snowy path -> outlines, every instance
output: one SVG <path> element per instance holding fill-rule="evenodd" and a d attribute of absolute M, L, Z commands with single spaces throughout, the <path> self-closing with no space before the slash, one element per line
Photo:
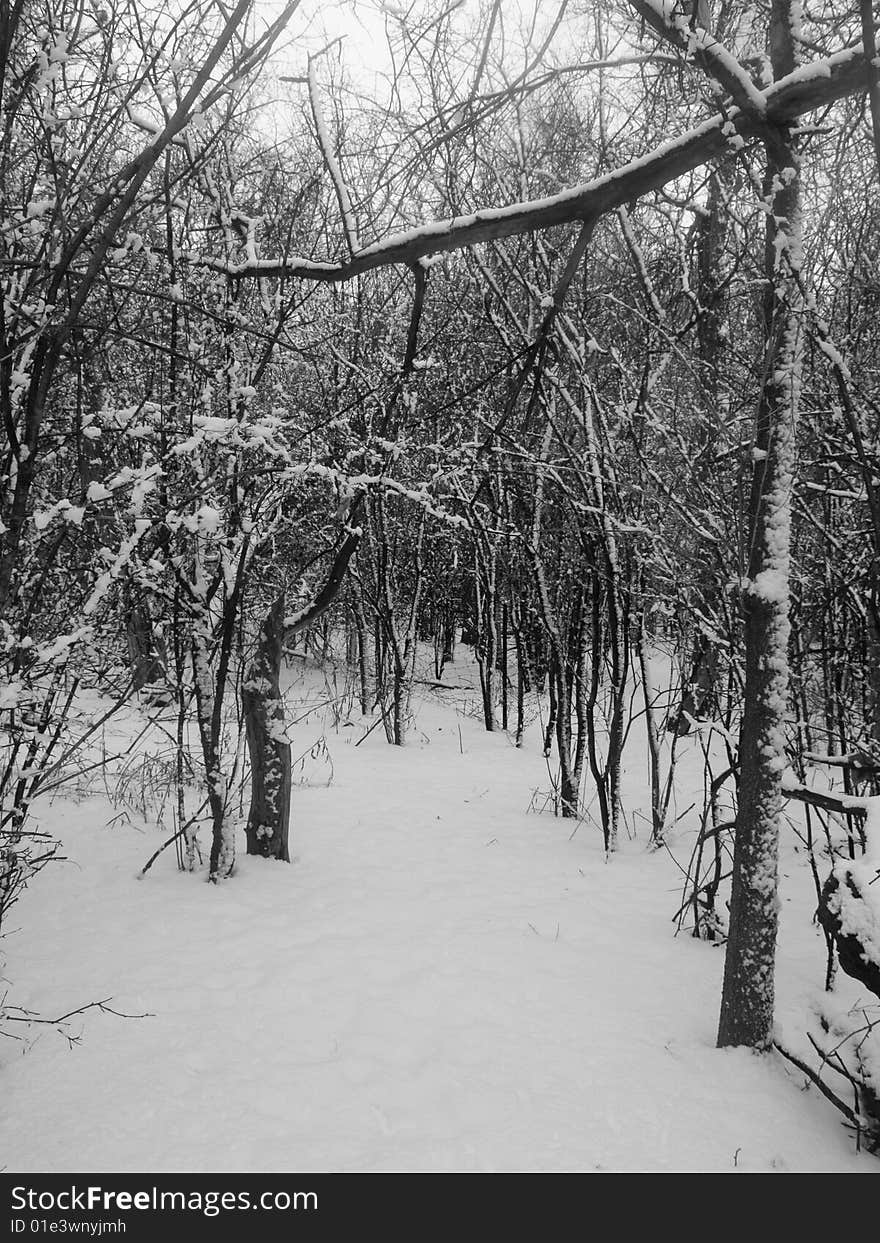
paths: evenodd
<path fill-rule="evenodd" d="M 572 841 L 563 821 L 526 813 L 532 789 L 547 782 L 542 759 L 438 705 L 424 704 L 413 745 L 403 752 L 388 747 L 377 731 L 357 749 L 358 728 L 327 734 L 336 770 L 332 786 L 294 791 L 294 867 L 241 858 L 236 878 L 216 889 L 176 872 L 168 850 L 141 884 L 132 877 L 161 839 L 155 829 L 104 828 L 110 813 L 101 799 L 53 807 L 73 864 L 48 869 L 16 910 L 18 933 L 7 942 L 10 999 L 47 1014 L 112 995 L 121 1010 L 152 1012 L 156 1017 L 133 1022 L 93 1013 L 79 1023 L 83 1041 L 73 1048 L 50 1028 L 23 1059 L 5 1041 L 0 1163 L 7 1171 L 344 1170 L 877 1170 L 876 1160 L 857 1156 L 831 1109 L 778 1063 L 713 1049 L 722 965 L 721 952 L 670 932 L 680 884 L 672 861 L 631 841 L 607 867 L 596 830 L 583 825 Z M 310 722 L 296 732 L 307 743 L 318 727 Z"/>

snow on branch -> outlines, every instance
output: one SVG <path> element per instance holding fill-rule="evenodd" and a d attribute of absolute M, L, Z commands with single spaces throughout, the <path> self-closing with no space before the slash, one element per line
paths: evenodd
<path fill-rule="evenodd" d="M 854 796 L 841 792 L 816 790 L 787 778 L 783 780 L 782 791 L 786 798 L 841 815 L 851 815 L 858 819 L 864 820 L 868 813 L 868 799 Z"/>
<path fill-rule="evenodd" d="M 376 489 L 391 493 L 411 502 L 426 513 L 449 527 L 468 528 L 468 518 L 452 513 L 435 503 L 429 484 L 424 482 L 416 487 L 409 487 L 389 475 L 364 473 L 355 475 L 344 473 L 322 463 L 312 461 L 287 468 L 278 477 L 286 481 L 304 477 L 324 479 L 344 488 L 350 492 L 359 492 Z"/>
<path fill-rule="evenodd" d="M 317 261 L 296 255 L 236 264 L 191 252 L 188 260 L 198 267 L 234 276 L 290 277 L 334 283 L 345 282 L 365 272 L 400 263 L 411 266 L 428 255 L 450 252 L 478 244 L 565 224 L 595 219 L 653 191 L 707 163 L 718 161 L 740 149 L 745 139 L 762 135 L 768 124 L 787 124 L 801 115 L 867 89 L 866 60 L 859 46 L 801 67 L 759 93 L 764 104 L 763 117 L 734 107 L 726 117 L 720 114 L 612 172 L 549 197 L 480 210 L 397 233 L 360 250 L 345 262 Z"/>
<path fill-rule="evenodd" d="M 358 549 L 362 536 L 361 528 L 357 527 L 349 529 L 346 537 L 337 552 L 325 583 L 310 603 L 296 613 L 284 618 L 284 638 L 289 641 L 296 634 L 311 625 L 328 610 L 338 595 L 343 584 L 348 564 Z"/>
<path fill-rule="evenodd" d="M 646 23 L 663 39 L 684 54 L 693 53 L 697 62 L 704 71 L 727 92 L 744 114 L 752 113 L 757 117 L 764 117 L 767 106 L 766 94 L 758 88 L 745 68 L 711 32 L 699 26 L 690 27 L 687 18 L 659 0 L 629 0 L 632 5 Z"/>
<path fill-rule="evenodd" d="M 319 145 L 328 171 L 332 180 L 341 212 L 344 230 L 350 253 L 353 257 L 360 249 L 357 226 L 352 207 L 350 192 L 344 180 L 340 166 L 334 152 L 321 107 L 314 58 L 310 58 L 308 66 L 308 92 Z"/>

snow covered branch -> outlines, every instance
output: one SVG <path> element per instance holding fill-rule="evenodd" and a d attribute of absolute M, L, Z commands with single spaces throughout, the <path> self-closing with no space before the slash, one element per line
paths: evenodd
<path fill-rule="evenodd" d="M 339 205 L 346 239 L 350 253 L 353 257 L 360 249 L 356 220 L 353 213 L 350 192 L 344 180 L 339 163 L 333 151 L 333 147 L 323 114 L 321 106 L 314 58 L 310 58 L 308 68 L 308 92 L 319 144 L 324 161 L 331 178 Z"/>
<path fill-rule="evenodd" d="M 721 88 L 728 93 L 738 108 L 745 114 L 761 118 L 766 112 L 766 96 L 754 83 L 748 72 L 712 33 L 698 26 L 691 28 L 683 15 L 654 0 L 630 0 L 632 5 L 646 23 L 665 41 L 685 55 L 693 53 L 696 61 Z"/>
<path fill-rule="evenodd" d="M 289 640 L 312 624 L 327 611 L 338 595 L 344 581 L 346 570 L 360 543 L 362 535 L 360 528 L 353 528 L 348 533 L 337 553 L 325 584 L 309 605 L 295 614 L 284 618 L 284 638 Z"/>
<path fill-rule="evenodd" d="M 747 111 L 736 107 L 726 116 L 720 114 L 612 172 L 549 197 L 508 204 L 425 224 L 393 235 L 357 251 L 350 259 L 340 262 L 314 260 L 298 255 L 233 264 L 218 258 L 191 253 L 189 259 L 195 266 L 233 276 L 289 277 L 332 283 L 344 282 L 366 272 L 397 264 L 412 265 L 424 257 L 565 224 L 595 219 L 649 193 L 702 166 L 728 158 L 741 148 L 745 140 L 763 135 L 767 124 L 785 125 L 814 110 L 867 89 L 866 59 L 860 45 L 801 67 L 759 92 L 762 116 L 753 100 Z"/>

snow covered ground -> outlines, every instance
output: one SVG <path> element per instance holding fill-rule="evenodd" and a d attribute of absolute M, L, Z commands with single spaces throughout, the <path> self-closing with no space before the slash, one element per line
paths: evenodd
<path fill-rule="evenodd" d="M 8 1172 L 183 1171 L 879 1171 L 877 1158 L 858 1154 L 833 1108 L 781 1060 L 714 1048 L 723 962 L 721 949 L 672 932 L 682 875 L 670 854 L 647 851 L 647 826 L 631 813 L 646 804 L 643 760 L 634 746 L 626 778 L 630 823 L 643 828 L 606 864 L 598 828 L 528 811 L 535 791 L 549 787 L 536 730 L 519 752 L 503 734 L 485 734 L 462 694 L 440 696 L 422 686 L 410 746 L 389 748 L 379 728 L 357 747 L 366 725 L 315 710 L 291 730 L 298 752 L 324 736 L 334 772 L 321 754 L 306 757 L 294 795 L 293 866 L 246 858 L 243 837 L 235 877 L 218 888 L 176 870 L 173 848 L 139 881 L 136 874 L 169 830 L 117 812 L 104 794 L 62 792 L 41 814 L 63 840 L 70 861 L 47 867 L 12 913 L 4 947 L 7 1000 L 50 1017 L 109 996 L 115 1009 L 152 1016 L 129 1020 L 91 1010 L 71 1023 L 72 1044 L 51 1026 L 20 1031 L 27 1041 L 2 1040 L 0 1166 Z M 779 974 L 779 1023 L 795 1045 L 822 978 L 825 946 L 809 919 L 813 895 L 805 861 L 788 850 Z M 297 670 L 291 686 L 291 720 L 323 699 L 323 674 Z M 686 864 L 693 825 L 684 818 L 672 852 Z M 458 682 L 465 676 L 457 664 L 445 676 Z M 133 713 L 114 728 L 134 730 Z"/>

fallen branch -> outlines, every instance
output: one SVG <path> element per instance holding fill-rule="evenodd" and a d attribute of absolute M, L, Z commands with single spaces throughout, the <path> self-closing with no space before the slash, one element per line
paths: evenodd
<path fill-rule="evenodd" d="M 827 1084 L 823 1082 L 819 1074 L 811 1069 L 807 1064 L 784 1048 L 779 1042 L 774 1042 L 773 1047 L 787 1060 L 808 1077 L 808 1078 L 820 1091 L 847 1119 L 855 1127 L 858 1135 L 865 1131 L 870 1131 L 870 1124 L 841 1100 Z"/>
<path fill-rule="evenodd" d="M 20 1007 L 13 1007 L 20 1014 L 15 1014 L 7 1010 L 0 1011 L 0 1023 L 19 1023 L 27 1026 L 36 1025 L 43 1025 L 56 1027 L 72 1045 L 79 1042 L 79 1037 L 71 1037 L 64 1029 L 71 1019 L 84 1014 L 90 1010 L 97 1009 L 101 1012 L 125 1019 L 141 1019 L 156 1016 L 151 1013 L 131 1014 L 116 1010 L 108 1004 L 114 999 L 109 997 L 100 1001 L 94 1001 L 74 1009 L 56 1018 L 42 1018 L 37 1016 L 35 1012 L 27 1011 Z M 10 1038 L 18 1040 L 21 1039 L 8 1032 L 0 1032 Z"/>
<path fill-rule="evenodd" d="M 370 726 L 361 738 L 355 743 L 355 747 L 358 747 L 362 742 L 366 740 L 377 726 L 385 721 L 388 715 L 389 707 L 386 707 L 379 716 Z"/>

